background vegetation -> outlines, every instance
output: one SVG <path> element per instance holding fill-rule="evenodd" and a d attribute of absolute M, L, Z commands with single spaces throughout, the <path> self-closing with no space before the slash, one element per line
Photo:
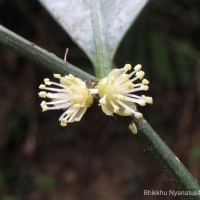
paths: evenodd
<path fill-rule="evenodd" d="M 52 74 L 7 48 L 1 46 L 0 53 L 0 78 L 1 82 L 0 87 L 1 94 L 0 103 L 0 196 L 1 200 L 17 200 L 28 199 L 33 200 L 48 199 L 52 200 L 57 199 L 77 200 L 82 199 L 112 200 L 137 199 L 158 199 L 159 197 L 151 196 L 143 197 L 143 189 L 162 190 L 176 189 L 171 182 L 148 156 L 148 152 L 143 152 L 141 148 L 128 132 L 118 126 L 115 119 L 105 116 L 97 106 L 89 109 L 81 122 L 70 125 L 66 128 L 59 127 L 58 118 L 60 111 L 54 112 L 42 113 L 39 105 L 40 101 L 37 95 L 39 85 L 45 77 L 52 77 Z M 118 67 L 122 67 L 125 63 L 136 64 L 141 63 L 145 69 L 148 78 L 151 82 L 150 95 L 154 96 L 154 105 L 144 108 L 144 116 L 161 135 L 179 158 L 196 178 L 200 179 L 199 169 L 200 165 L 200 127 L 199 123 L 200 115 L 200 38 L 200 2 L 196 0 L 171 0 L 165 1 L 151 0 L 124 39 L 116 55 L 115 62 Z M 91 64 L 85 55 L 53 20 L 36 0 L 22 1 L 0 0 L 0 23 L 18 34 L 63 58 L 66 47 L 70 48 L 68 58 L 69 62 L 93 74 Z M 171 198 L 162 196 L 162 200 Z M 175 199 L 183 199 L 181 196 Z"/>

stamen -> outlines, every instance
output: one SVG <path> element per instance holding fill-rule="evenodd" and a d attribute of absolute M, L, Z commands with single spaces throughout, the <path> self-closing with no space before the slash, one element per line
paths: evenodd
<path fill-rule="evenodd" d="M 64 127 L 67 126 L 67 121 L 68 123 L 67 119 L 63 118 L 60 120 L 60 125 Z"/>
<path fill-rule="evenodd" d="M 42 91 L 38 93 L 39 97 L 44 98 L 48 97 L 47 96 L 47 93 L 44 91 Z"/>
<path fill-rule="evenodd" d="M 49 105 L 54 105 L 61 104 L 69 102 L 70 101 L 66 100 L 60 99 L 62 100 L 54 101 L 52 101 L 45 104 Z"/>
<path fill-rule="evenodd" d="M 42 83 L 39 87 L 39 89 L 45 89 L 46 86 L 43 84 Z"/>
<path fill-rule="evenodd" d="M 43 102 L 40 104 L 42 108 L 43 113 L 44 112 L 48 110 L 49 109 L 48 106 L 47 106 L 45 101 L 41 101 Z"/>
<path fill-rule="evenodd" d="M 143 71 L 139 71 L 136 73 L 136 77 L 140 79 L 140 80 L 143 79 L 143 78 L 145 74 Z"/>
<path fill-rule="evenodd" d="M 60 92 L 64 89 L 60 89 L 51 87 L 45 87 L 44 89 L 46 90 L 58 92 Z"/>
<path fill-rule="evenodd" d="M 74 120 L 73 119 L 78 112 L 79 110 L 78 108 L 77 111 L 76 109 L 70 117 L 68 121 L 70 122 Z"/>
<path fill-rule="evenodd" d="M 140 64 L 137 64 L 134 68 L 135 71 L 140 71 L 142 67 Z"/>
<path fill-rule="evenodd" d="M 118 100 L 116 101 L 126 109 L 132 111 L 130 112 L 135 113 L 137 111 L 135 111 L 124 103 L 122 101 Z"/>
<path fill-rule="evenodd" d="M 153 101 L 152 97 L 148 97 L 148 96 L 143 95 L 141 96 L 145 101 L 147 103 L 152 104 L 153 102 Z"/>
<path fill-rule="evenodd" d="M 79 115 L 79 117 L 74 118 L 74 121 L 80 121 L 82 117 L 86 111 L 86 108 L 84 108 Z"/>
<path fill-rule="evenodd" d="M 149 82 L 147 79 L 143 79 L 142 82 L 142 84 L 146 85 L 150 83 Z"/>
<path fill-rule="evenodd" d="M 62 88 L 69 89 L 69 87 L 63 84 L 58 83 L 54 82 L 51 81 L 51 85 L 55 85 Z"/>
<path fill-rule="evenodd" d="M 145 104 L 145 100 L 140 98 L 141 99 L 136 99 L 129 97 L 125 97 L 125 101 L 126 100 L 130 102 L 137 103 L 142 106 L 143 106 L 147 105 Z"/>
<path fill-rule="evenodd" d="M 66 117 L 67 116 L 71 115 L 73 113 L 73 109 L 72 111 L 71 107 L 67 110 L 60 116 L 59 121 L 61 121 L 61 119 Z"/>
<path fill-rule="evenodd" d="M 124 101 L 125 100 L 125 96 L 124 95 L 118 94 L 117 97 L 118 99 Z"/>
<path fill-rule="evenodd" d="M 112 101 L 110 102 L 114 109 L 114 113 L 118 113 L 119 111 L 119 107 Z"/>
<path fill-rule="evenodd" d="M 129 64 L 125 64 L 124 69 L 126 71 L 132 70 L 131 69 L 131 65 Z"/>
<path fill-rule="evenodd" d="M 150 88 L 146 85 L 141 85 L 140 88 L 142 90 L 146 91 Z"/>
<path fill-rule="evenodd" d="M 51 81 L 47 78 L 45 78 L 44 81 L 45 85 L 51 85 Z"/>
<path fill-rule="evenodd" d="M 68 103 L 64 103 L 59 105 L 54 105 L 50 107 L 48 107 L 48 110 L 52 110 L 63 109 L 69 108 L 71 104 L 69 101 Z"/>

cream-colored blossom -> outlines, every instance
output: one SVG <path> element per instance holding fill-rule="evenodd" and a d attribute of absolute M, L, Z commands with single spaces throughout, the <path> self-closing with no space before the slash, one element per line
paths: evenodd
<path fill-rule="evenodd" d="M 42 84 L 38 87 L 42 90 L 38 93 L 41 98 L 49 98 L 50 102 L 42 101 L 41 106 L 43 111 L 61 109 L 65 110 L 63 114 L 61 115 L 59 119 L 61 126 L 66 126 L 68 122 L 69 123 L 73 122 L 80 121 L 82 117 L 86 111 L 88 107 L 90 107 L 93 102 L 93 99 L 91 93 L 87 87 L 85 82 L 78 78 L 77 78 L 70 74 L 70 75 L 62 77 L 60 74 L 54 74 L 54 78 L 55 78 L 59 79 L 60 83 L 55 82 L 51 81 L 47 78 L 48 79 L 44 79 L 44 84 Z"/>
<path fill-rule="evenodd" d="M 152 104 L 153 101 L 152 98 L 144 95 L 137 95 L 134 93 L 141 91 L 145 91 L 149 89 L 148 85 L 149 81 L 144 78 L 145 73 L 141 69 L 141 65 L 136 65 L 131 73 L 126 73 L 131 70 L 131 64 L 127 64 L 121 69 L 115 69 L 110 72 L 108 76 L 100 80 L 98 86 L 98 93 L 100 97 L 99 103 L 104 113 L 108 115 L 113 115 L 113 113 L 124 116 L 128 116 L 134 114 L 136 118 L 141 118 L 142 114 L 136 110 L 136 103 L 144 107 L 147 103 Z"/>

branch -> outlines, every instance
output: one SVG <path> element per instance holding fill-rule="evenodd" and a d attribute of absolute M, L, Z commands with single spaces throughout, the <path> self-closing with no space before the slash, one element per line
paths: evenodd
<path fill-rule="evenodd" d="M 137 119 L 134 117 L 130 117 L 122 119 L 122 117 L 118 117 L 123 123 L 126 127 L 131 123 L 135 122 L 137 129 L 138 127 L 138 133 L 134 135 L 136 139 L 140 142 L 143 147 L 145 152 L 147 152 L 156 160 L 163 170 L 170 178 L 173 183 L 182 191 L 191 191 L 195 194 L 196 192 L 196 195 L 190 195 L 186 196 L 187 199 L 198 200 L 200 195 L 199 190 L 200 192 L 200 187 L 197 181 L 190 173 L 180 161 L 177 157 L 162 140 L 159 136 L 152 128 L 148 122 L 143 118 Z"/>
<path fill-rule="evenodd" d="M 128 127 L 130 123 L 134 122 L 138 128 L 139 132 L 138 134 L 135 134 L 135 138 L 141 143 L 145 151 L 149 152 L 152 157 L 157 161 L 160 166 L 166 173 L 181 191 L 188 191 L 195 192 L 196 195 L 189 195 L 185 197 L 188 199 L 195 200 L 199 200 L 199 194 L 200 188 L 198 182 L 194 179 L 190 173 L 178 159 L 174 154 L 158 135 L 151 127 L 148 123 L 144 118 L 138 119 L 133 118 L 129 117 L 117 117 L 121 123 L 123 123 L 126 128 Z M 63 61 L 53 54 L 48 52 L 45 50 L 26 40 L 5 28 L 0 25 L 0 43 L 10 47 L 26 57 L 31 59 L 42 65 L 47 69 L 54 72 L 58 72 L 62 74 L 70 73 L 78 77 L 89 81 L 97 78 L 83 71 L 68 63 L 66 65 Z"/>
<path fill-rule="evenodd" d="M 33 43 L 27 40 L 26 40 L 13 32 L 0 25 L 0 43 L 6 46 L 10 47 L 15 50 L 20 54 L 32 60 L 41 65 L 48 70 L 49 70 L 55 73 L 65 74 L 69 74 L 70 73 L 84 80 L 89 81 L 97 78 L 76 67 L 67 62 L 68 63 L 66 63 L 55 55 L 45 50 Z"/>

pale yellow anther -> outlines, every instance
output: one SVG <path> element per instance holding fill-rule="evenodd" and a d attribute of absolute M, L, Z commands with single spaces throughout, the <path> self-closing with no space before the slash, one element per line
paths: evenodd
<path fill-rule="evenodd" d="M 46 86 L 43 84 L 42 83 L 39 87 L 39 89 L 45 89 Z"/>
<path fill-rule="evenodd" d="M 138 105 L 145 106 L 146 104 L 145 100 L 141 99 L 138 103 L 140 104 Z"/>
<path fill-rule="evenodd" d="M 134 88 L 134 84 L 132 82 L 128 82 L 127 85 L 128 90 L 129 89 L 133 89 Z"/>
<path fill-rule="evenodd" d="M 42 112 L 44 112 L 48 110 L 48 107 L 47 106 L 43 106 L 42 108 Z"/>
<path fill-rule="evenodd" d="M 120 93 L 117 97 L 118 99 L 123 101 L 127 99 L 126 98 L 124 95 L 120 95 Z"/>
<path fill-rule="evenodd" d="M 59 74 L 53 74 L 54 78 L 61 78 L 61 75 Z"/>
<path fill-rule="evenodd" d="M 141 70 L 142 66 L 139 64 L 135 66 L 134 69 L 136 71 L 137 71 Z"/>
<path fill-rule="evenodd" d="M 40 105 L 42 106 L 46 105 L 46 101 L 42 101 Z"/>
<path fill-rule="evenodd" d="M 134 114 L 137 119 L 141 118 L 142 117 L 143 117 L 142 113 L 138 112 L 134 112 L 136 113 Z"/>
<path fill-rule="evenodd" d="M 153 101 L 152 97 L 147 97 L 149 96 L 142 95 L 142 97 L 145 101 L 147 103 L 152 104 L 153 102 Z"/>
<path fill-rule="evenodd" d="M 136 77 L 140 79 L 144 79 L 143 78 L 145 74 L 143 71 L 139 71 L 136 73 Z"/>
<path fill-rule="evenodd" d="M 47 96 L 47 93 L 44 91 L 42 91 L 38 93 L 39 97 L 44 98 L 48 97 Z"/>
<path fill-rule="evenodd" d="M 45 85 L 51 85 L 52 84 L 51 81 L 47 78 L 45 78 L 44 81 Z"/>
<path fill-rule="evenodd" d="M 55 95 L 51 93 L 47 93 L 47 97 L 50 98 L 54 98 L 55 96 Z"/>
<path fill-rule="evenodd" d="M 149 86 L 147 85 L 142 85 L 141 84 L 140 89 L 146 91 L 149 89 Z"/>
<path fill-rule="evenodd" d="M 132 70 L 131 69 L 131 65 L 129 64 L 125 64 L 124 69 L 126 71 Z"/>
<path fill-rule="evenodd" d="M 149 82 L 147 79 L 143 79 L 142 82 L 142 84 L 146 85 L 150 83 Z"/>
<path fill-rule="evenodd" d="M 147 97 L 146 102 L 150 104 L 153 104 L 153 98 L 151 97 Z"/>
<path fill-rule="evenodd" d="M 134 134 L 137 134 L 138 131 L 136 126 L 135 123 L 131 123 L 129 126 L 130 131 Z"/>
<path fill-rule="evenodd" d="M 63 118 L 60 120 L 60 125 L 64 127 L 67 126 L 67 119 Z"/>
<path fill-rule="evenodd" d="M 42 101 L 40 105 L 41 105 L 43 113 L 44 112 L 48 110 L 48 106 L 47 106 L 45 101 Z"/>

